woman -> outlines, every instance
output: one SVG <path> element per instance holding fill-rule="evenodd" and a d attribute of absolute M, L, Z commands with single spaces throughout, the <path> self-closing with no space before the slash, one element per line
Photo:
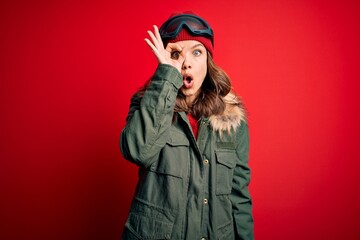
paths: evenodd
<path fill-rule="evenodd" d="M 159 63 L 154 75 L 132 98 L 126 125 L 122 132 L 120 143 L 123 157 L 139 166 L 139 179 L 122 238 L 123 239 L 253 239 L 253 225 L 251 200 L 248 189 L 250 178 L 250 171 L 248 165 L 248 130 L 243 106 L 239 98 L 232 92 L 229 78 L 212 60 L 214 43 L 212 30 L 206 21 L 194 14 L 184 13 L 171 16 L 159 29 L 154 25 L 154 32 L 148 31 L 149 39 L 144 39 L 157 58 Z"/>

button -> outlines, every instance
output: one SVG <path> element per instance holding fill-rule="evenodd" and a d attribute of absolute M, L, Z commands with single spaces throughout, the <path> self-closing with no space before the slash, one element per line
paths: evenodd
<path fill-rule="evenodd" d="M 208 203 L 208 199 L 205 198 L 203 201 L 204 204 L 207 204 Z"/>
<path fill-rule="evenodd" d="M 203 161 L 205 165 L 209 164 L 209 160 L 207 159 L 206 159 Z"/>
<path fill-rule="evenodd" d="M 203 237 L 202 239 L 201 237 L 201 240 L 205 240 L 207 239 Z"/>

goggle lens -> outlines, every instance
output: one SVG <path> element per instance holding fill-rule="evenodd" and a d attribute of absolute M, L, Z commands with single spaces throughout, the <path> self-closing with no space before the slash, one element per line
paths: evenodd
<path fill-rule="evenodd" d="M 182 14 L 184 15 L 179 15 L 169 19 L 161 26 L 160 30 L 160 34 L 163 40 L 167 40 L 176 38 L 176 37 L 185 26 L 192 34 L 197 35 L 203 36 L 211 39 L 212 44 L 213 42 L 213 31 L 205 20 L 197 16 L 188 14 Z"/>

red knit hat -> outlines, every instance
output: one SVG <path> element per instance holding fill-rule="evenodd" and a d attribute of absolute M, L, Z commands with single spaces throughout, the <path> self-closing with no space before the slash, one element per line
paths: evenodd
<path fill-rule="evenodd" d="M 176 38 L 164 42 L 164 46 L 166 47 L 168 43 L 174 43 L 179 41 L 190 40 L 195 40 L 203 44 L 204 46 L 211 55 L 213 58 L 213 49 L 214 51 L 213 45 L 210 39 L 203 36 L 199 36 L 191 35 L 184 27 L 180 32 L 176 37 Z"/>

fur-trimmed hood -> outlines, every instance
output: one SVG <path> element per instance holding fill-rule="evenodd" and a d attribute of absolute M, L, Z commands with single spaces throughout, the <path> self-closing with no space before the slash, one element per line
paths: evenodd
<path fill-rule="evenodd" d="M 224 102 L 225 100 L 226 106 L 225 111 L 221 114 L 217 115 L 213 115 L 209 117 L 209 121 L 211 126 L 214 131 L 219 131 L 220 134 L 224 131 L 230 132 L 233 129 L 235 132 L 237 127 L 241 125 L 241 122 L 246 120 L 246 112 L 242 102 L 241 101 L 234 93 L 230 93 L 224 97 Z"/>

